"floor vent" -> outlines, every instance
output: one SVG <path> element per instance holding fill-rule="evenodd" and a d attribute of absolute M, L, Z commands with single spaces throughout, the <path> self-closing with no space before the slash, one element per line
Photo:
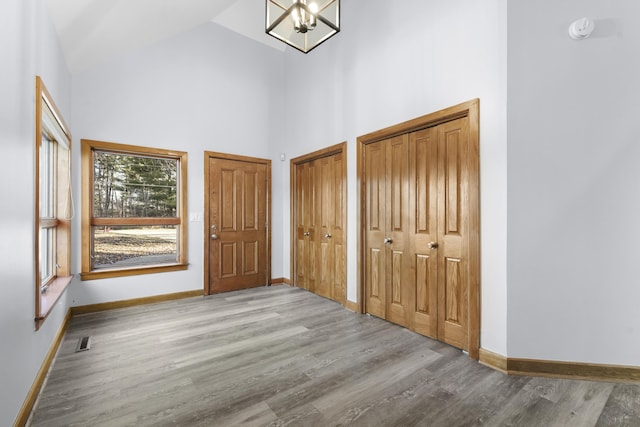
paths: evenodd
<path fill-rule="evenodd" d="M 81 337 L 78 341 L 78 343 L 76 348 L 76 352 L 78 352 L 85 351 L 90 349 L 91 340 L 91 336 L 84 336 L 86 337 Z"/>

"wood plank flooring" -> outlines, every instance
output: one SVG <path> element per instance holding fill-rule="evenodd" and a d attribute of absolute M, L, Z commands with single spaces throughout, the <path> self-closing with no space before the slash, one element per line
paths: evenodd
<path fill-rule="evenodd" d="M 334 302 L 296 288 L 281 285 L 109 311 L 74 317 L 31 417 L 32 426 L 358 426 L 640 426 L 640 385 L 508 376 L 481 365 L 455 349 L 374 317 L 353 314 Z M 79 337 L 91 335 L 91 350 L 75 353 Z"/>

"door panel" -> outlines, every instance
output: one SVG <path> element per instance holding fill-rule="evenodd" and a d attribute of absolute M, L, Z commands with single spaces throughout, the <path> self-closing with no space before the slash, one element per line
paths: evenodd
<path fill-rule="evenodd" d="M 413 312 L 414 331 L 422 334 L 437 339 L 437 305 L 438 301 L 437 286 L 437 250 L 430 247 L 431 242 L 438 242 L 437 227 L 438 162 L 437 128 L 429 128 L 410 134 L 410 180 L 411 184 L 410 193 L 410 210 L 413 214 L 411 218 L 410 248 L 415 274 L 415 304 Z"/>
<path fill-rule="evenodd" d="M 366 195 L 365 202 L 366 221 L 365 226 L 366 233 L 365 284 L 365 297 L 366 311 L 375 316 L 386 318 L 386 260 L 384 243 L 386 228 L 386 180 L 385 153 L 386 145 L 384 141 L 365 145 L 364 150 L 365 163 L 364 168 L 365 179 L 363 183 Z"/>
<path fill-rule="evenodd" d="M 209 248 L 209 294 L 258 286 L 267 285 L 267 208 L 266 197 L 268 190 L 267 165 L 263 164 L 216 158 L 209 158 L 209 187 L 210 191 L 209 210 L 210 237 Z"/>
<path fill-rule="evenodd" d="M 309 241 L 307 233 L 307 227 L 309 227 L 309 218 L 311 206 L 309 206 L 309 164 L 297 165 L 295 173 L 296 181 L 298 184 L 297 191 L 295 195 L 297 208 L 295 221 L 296 227 L 296 255 L 295 259 L 296 265 L 296 272 L 295 283 L 304 289 L 308 289 L 309 261 L 308 249 Z"/>
<path fill-rule="evenodd" d="M 331 156 L 331 160 L 333 164 L 332 171 L 333 176 L 328 177 L 332 180 L 333 190 L 332 198 L 329 199 L 329 203 L 332 208 L 329 213 L 331 216 L 332 229 L 331 233 L 332 257 L 333 255 L 332 299 L 346 304 L 346 252 L 345 248 L 346 236 L 346 228 L 344 223 L 344 213 L 347 211 L 344 205 L 345 195 L 345 170 L 342 152 Z"/>
<path fill-rule="evenodd" d="M 316 235 L 318 260 L 316 274 L 317 280 L 316 282 L 315 293 L 327 298 L 332 298 L 332 285 L 334 266 L 333 248 L 332 239 L 330 238 L 333 227 L 333 221 L 334 217 L 333 212 L 334 207 L 333 202 L 333 163 L 330 158 L 324 157 L 313 162 L 316 166 L 317 173 L 315 182 L 318 213 L 317 220 Z"/>
<path fill-rule="evenodd" d="M 409 326 L 409 316 L 408 312 L 412 297 L 413 282 L 410 272 L 410 257 L 407 251 L 407 240 L 409 229 L 409 169 L 408 158 L 409 152 L 408 135 L 403 135 L 386 140 L 386 178 L 386 199 L 383 203 L 385 207 L 386 228 L 387 232 L 385 237 L 391 238 L 391 242 L 387 245 L 386 283 L 390 285 L 387 289 L 391 297 L 387 301 L 387 319 L 402 326 Z"/>
<path fill-rule="evenodd" d="M 466 253 L 464 236 L 468 235 L 467 224 L 465 217 L 468 207 L 467 187 L 464 183 L 468 182 L 469 161 L 466 146 L 468 138 L 467 120 L 459 119 L 438 126 L 439 154 L 439 169 L 442 189 L 438 202 L 438 240 L 441 245 L 438 250 L 439 287 L 438 292 L 438 339 L 460 348 L 467 348 L 468 282 L 468 257 Z"/>

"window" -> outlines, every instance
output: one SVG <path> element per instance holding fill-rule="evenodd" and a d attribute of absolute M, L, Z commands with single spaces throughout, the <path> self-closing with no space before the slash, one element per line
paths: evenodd
<path fill-rule="evenodd" d="M 187 154 L 182 152 L 88 140 L 82 140 L 82 271 L 81 276 L 83 280 L 181 270 L 187 269 L 187 245 L 186 198 Z"/>
<path fill-rule="evenodd" d="M 57 300 L 71 280 L 70 265 L 71 253 L 70 234 L 72 211 L 72 201 L 70 183 L 71 135 L 60 113 L 40 77 L 36 77 L 36 131 L 35 168 L 36 172 L 35 189 L 35 203 L 36 231 L 35 235 L 36 267 L 35 316 L 36 328 L 40 327 Z"/>

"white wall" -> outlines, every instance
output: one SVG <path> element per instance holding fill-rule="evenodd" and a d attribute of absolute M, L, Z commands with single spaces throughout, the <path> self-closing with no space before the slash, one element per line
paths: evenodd
<path fill-rule="evenodd" d="M 351 0 L 342 2 L 342 31 L 306 56 L 292 49 L 286 52 L 286 92 L 285 109 L 288 122 L 279 150 L 293 157 L 344 141 L 348 141 L 348 299 L 355 302 L 357 294 L 357 226 L 356 138 L 361 135 L 448 107 L 475 98 L 480 98 L 481 141 L 482 338 L 482 347 L 501 354 L 506 353 L 506 0 L 458 0 L 446 2 L 404 0 L 402 6 L 384 0 L 369 0 L 365 3 Z M 289 275 L 289 227 L 284 228 L 283 269 Z M 288 172 L 281 175 L 284 182 L 275 186 L 289 191 L 289 162 L 280 165 Z M 289 197 L 283 200 L 280 214 L 289 222 Z"/>
<path fill-rule="evenodd" d="M 4 162 L 0 170 L 0 201 L 2 199 L 0 253 L 0 266 L 2 273 L 0 307 L 0 413 L 0 425 L 7 426 L 12 425 L 68 309 L 64 295 L 39 331 L 35 332 L 34 211 L 34 177 L 35 75 L 40 75 L 65 118 L 70 120 L 70 101 L 71 79 L 64 63 L 54 30 L 44 3 L 38 0 L 5 0 L 0 3 L 0 57 L 3 65 L 0 74 L 0 138 Z"/>
<path fill-rule="evenodd" d="M 204 212 L 204 150 L 216 151 L 271 159 L 277 161 L 278 154 L 270 150 L 269 141 L 279 128 L 278 117 L 275 113 L 281 104 L 282 90 L 282 53 L 211 23 L 179 36 L 132 53 L 99 67 L 74 75 L 72 109 L 74 142 L 79 146 L 80 138 L 188 151 L 188 212 Z M 188 257 L 190 265 L 187 271 L 78 282 L 72 289 L 72 305 L 83 305 L 198 289 L 203 289 L 203 221 L 189 223 Z M 80 229 L 77 223 L 74 236 L 75 272 L 80 270 Z M 80 185 L 80 167 L 74 172 L 74 187 L 79 195 Z M 281 266 L 279 250 L 274 257 L 274 265 Z M 80 165 L 80 152 L 76 149 L 75 164 Z M 274 274 L 282 275 L 280 268 L 274 268 Z"/>
<path fill-rule="evenodd" d="M 638 315 L 640 280 L 638 275 L 637 244 L 640 234 L 640 156 L 638 106 L 640 91 L 640 28 L 636 22 L 640 12 L 640 4 L 635 0 L 602 1 L 598 0 L 532 1 L 509 2 L 508 91 L 508 284 L 508 356 L 513 357 L 640 366 L 640 321 Z M 571 22 L 584 16 L 595 18 L 596 29 L 591 38 L 581 41 L 570 40 L 566 33 Z"/>

